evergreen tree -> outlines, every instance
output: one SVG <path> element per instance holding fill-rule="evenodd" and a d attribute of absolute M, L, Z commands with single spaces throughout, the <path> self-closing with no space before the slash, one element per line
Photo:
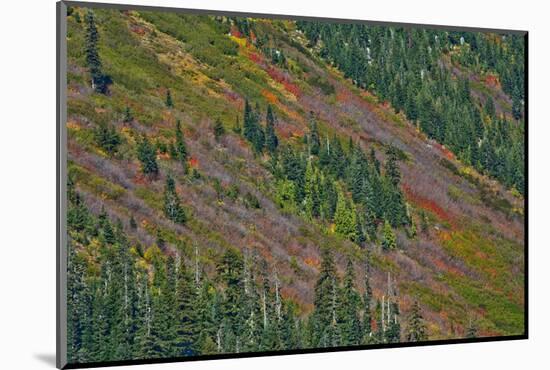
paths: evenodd
<path fill-rule="evenodd" d="M 427 333 L 427 329 L 424 323 L 424 319 L 423 319 L 418 301 L 415 300 L 412 309 L 409 319 L 408 324 L 406 336 L 406 340 L 410 342 L 419 341 L 424 341 L 428 339 Z"/>
<path fill-rule="evenodd" d="M 92 10 L 88 10 L 85 19 L 86 25 L 85 46 L 86 62 L 90 72 L 91 76 L 92 87 L 96 92 L 104 94 L 108 93 L 108 86 L 111 80 L 102 71 L 102 65 L 98 50 L 99 34 L 95 21 L 95 15 Z"/>
<path fill-rule="evenodd" d="M 165 101 L 166 107 L 171 108 L 173 108 L 173 102 L 171 94 L 170 89 L 167 89 L 166 92 L 166 96 Z"/>
<path fill-rule="evenodd" d="M 177 194 L 175 186 L 175 182 L 171 175 L 168 175 L 166 181 L 164 193 L 164 212 L 166 217 L 176 223 L 182 224 L 186 222 L 187 218 L 184 210 L 180 203 L 179 197 Z"/>
<path fill-rule="evenodd" d="M 396 249 L 397 245 L 396 244 L 396 237 L 389 222 L 386 219 L 384 223 L 383 236 L 382 245 L 385 251 L 386 250 L 391 250 Z"/>
<path fill-rule="evenodd" d="M 147 175 L 154 176 L 158 175 L 159 169 L 156 160 L 156 151 L 154 146 L 150 142 L 147 137 L 148 136 L 143 135 L 141 139 L 138 139 L 137 154 L 138 158 L 140 161 L 143 174 Z"/>
<path fill-rule="evenodd" d="M 336 314 L 337 292 L 337 279 L 335 267 L 332 255 L 328 249 L 322 249 L 322 255 L 321 268 L 319 276 L 315 286 L 314 303 L 314 310 L 310 317 L 311 333 L 311 343 L 312 347 L 328 347 L 333 346 L 337 338 L 337 318 Z"/>
<path fill-rule="evenodd" d="M 187 173 L 188 167 L 187 158 L 188 160 L 188 153 L 183 134 L 181 127 L 181 122 L 177 119 L 176 126 L 176 139 L 175 148 L 176 158 L 181 164 L 183 168 L 185 173 Z"/>
<path fill-rule="evenodd" d="M 358 237 L 357 231 L 357 227 L 356 212 L 353 203 L 349 204 L 342 190 L 343 189 L 338 189 L 338 198 L 334 217 L 335 227 L 335 232 L 353 241 L 357 241 Z"/>
<path fill-rule="evenodd" d="M 123 123 L 129 123 L 133 122 L 134 118 L 132 114 L 131 110 L 129 106 L 126 106 L 124 113 Z"/>
<path fill-rule="evenodd" d="M 266 120 L 266 134 L 265 132 L 266 141 L 265 145 L 269 153 L 273 154 L 276 152 L 279 142 L 277 136 L 275 132 L 275 117 L 273 113 L 271 105 L 268 105 L 267 109 Z"/>
<path fill-rule="evenodd" d="M 319 131 L 318 133 L 317 123 L 313 115 L 313 112 L 310 112 L 310 117 L 309 130 L 310 130 L 309 137 L 309 150 L 312 155 L 319 155 L 321 145 L 320 142 Z"/>
<path fill-rule="evenodd" d="M 176 346 L 177 352 L 177 356 L 192 356 L 198 354 L 200 349 L 197 347 L 199 335 L 197 318 L 201 317 L 197 313 L 197 290 L 194 283 L 192 275 L 188 270 L 183 259 L 181 257 L 177 273 L 176 294 L 176 326 L 177 342 Z"/>
<path fill-rule="evenodd" d="M 218 119 L 220 118 L 216 119 L 214 126 L 214 134 L 216 141 L 219 141 L 222 136 L 225 135 L 225 130 L 222 123 L 220 119 Z"/>
<path fill-rule="evenodd" d="M 96 143 L 110 155 L 116 153 L 118 145 L 121 143 L 121 137 L 117 132 L 114 126 L 105 124 L 100 124 L 96 129 L 94 133 Z"/>
<path fill-rule="evenodd" d="M 372 310 L 371 305 L 373 297 L 372 289 L 370 283 L 370 268 L 369 255 L 367 252 L 366 259 L 365 267 L 364 286 L 365 290 L 363 300 L 364 308 L 363 312 L 362 329 L 363 330 L 362 343 L 369 343 L 373 340 L 372 333 Z"/>
<path fill-rule="evenodd" d="M 360 297 L 355 286 L 355 273 L 353 264 L 351 260 L 348 260 L 341 293 L 341 297 L 339 303 L 338 324 L 339 324 L 341 344 L 345 346 L 350 345 L 355 345 L 360 344 L 362 335 L 361 334 L 361 326 L 359 314 Z"/>

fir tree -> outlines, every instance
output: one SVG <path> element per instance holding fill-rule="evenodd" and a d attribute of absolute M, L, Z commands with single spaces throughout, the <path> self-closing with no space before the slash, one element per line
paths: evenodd
<path fill-rule="evenodd" d="M 138 139 L 137 156 L 140 161 L 143 174 L 151 176 L 157 176 L 159 171 L 158 166 L 156 160 L 156 151 L 154 146 L 153 146 L 145 135 L 140 139 Z"/>
<path fill-rule="evenodd" d="M 200 348 L 197 348 L 198 339 L 199 339 L 197 307 L 197 290 L 194 283 L 192 275 L 188 270 L 183 259 L 181 257 L 177 273 L 176 294 L 176 326 L 177 342 L 176 346 L 177 352 L 177 356 L 191 356 L 199 353 Z"/>
<path fill-rule="evenodd" d="M 385 251 L 386 250 L 391 250 L 396 249 L 396 237 L 389 222 L 386 219 L 384 223 L 383 236 L 382 245 Z"/>
<path fill-rule="evenodd" d="M 95 20 L 95 15 L 93 11 L 88 10 L 85 19 L 86 25 L 85 46 L 86 62 L 90 72 L 91 76 L 92 87 L 96 92 L 104 94 L 108 92 L 108 86 L 110 82 L 109 77 L 104 74 L 102 70 L 102 65 L 98 50 L 99 34 Z"/>
<path fill-rule="evenodd" d="M 406 340 L 410 342 L 419 341 L 424 341 L 428 339 L 427 333 L 427 329 L 424 323 L 424 320 L 422 316 L 420 307 L 418 301 L 415 300 L 411 312 L 408 322 L 408 324 L 406 336 Z"/>
<path fill-rule="evenodd" d="M 275 132 L 275 117 L 270 104 L 267 108 L 266 121 L 266 131 L 265 133 L 266 141 L 265 145 L 269 153 L 273 154 L 276 152 L 279 142 L 277 136 Z"/>
<path fill-rule="evenodd" d="M 166 182 L 164 193 L 164 212 L 166 217 L 176 223 L 182 224 L 186 222 L 187 218 L 184 210 L 180 203 L 179 197 L 176 191 L 174 179 L 168 174 Z"/>
<path fill-rule="evenodd" d="M 339 319 L 340 340 L 342 345 L 355 345 L 360 344 L 361 338 L 361 325 L 359 315 L 359 310 L 360 298 L 355 286 L 355 273 L 353 264 L 351 260 L 348 260 L 341 293 L 341 298 L 339 302 Z"/>
<path fill-rule="evenodd" d="M 225 135 L 225 130 L 222 123 L 220 119 L 216 119 L 214 126 L 214 132 L 215 140 L 218 141 L 219 141 L 222 136 Z"/>
<path fill-rule="evenodd" d="M 321 145 L 320 142 L 319 131 L 318 133 L 317 123 L 314 117 L 313 112 L 310 112 L 310 117 L 309 130 L 310 130 L 309 137 L 309 150 L 312 155 L 319 155 Z"/>
<path fill-rule="evenodd" d="M 176 158 L 181 164 L 183 168 L 185 173 L 187 173 L 188 168 L 187 157 L 188 159 L 188 154 L 183 134 L 181 127 L 181 122 L 177 119 L 176 126 L 176 137 L 175 148 Z"/>
<path fill-rule="evenodd" d="M 171 108 L 173 108 L 173 102 L 170 89 L 168 89 L 166 90 L 166 94 L 165 103 L 166 107 Z"/>

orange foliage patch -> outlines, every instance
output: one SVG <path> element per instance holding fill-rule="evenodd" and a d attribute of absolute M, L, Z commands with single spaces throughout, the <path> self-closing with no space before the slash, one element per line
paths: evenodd
<path fill-rule="evenodd" d="M 458 269 L 447 264 L 442 260 L 438 258 L 434 257 L 430 258 L 430 259 L 433 264 L 439 271 L 443 271 L 459 276 L 464 276 L 464 273 Z"/>
<path fill-rule="evenodd" d="M 274 104 L 276 104 L 278 101 L 277 97 L 267 89 L 263 89 L 261 93 L 266 99 L 269 103 Z"/>
<path fill-rule="evenodd" d="M 432 200 L 424 197 L 414 192 L 408 185 L 404 185 L 403 189 L 407 198 L 410 202 L 415 204 L 420 207 L 435 214 L 440 220 L 448 222 L 452 222 L 452 218 L 450 214 L 449 214 L 435 202 Z"/>
<path fill-rule="evenodd" d="M 319 269 L 320 265 L 320 260 L 314 257 L 307 257 L 306 259 L 305 257 L 304 263 L 309 266 L 314 268 Z"/>
<path fill-rule="evenodd" d="M 133 180 L 134 183 L 138 185 L 144 185 L 148 182 L 146 177 L 140 172 L 138 173 L 137 173 Z"/>
<path fill-rule="evenodd" d="M 495 87 L 499 87 L 500 85 L 499 77 L 493 74 L 488 74 L 485 78 L 485 82 L 488 86 Z"/>
<path fill-rule="evenodd" d="M 146 32 L 147 31 L 146 28 L 140 25 L 134 24 L 135 25 L 131 25 L 130 30 L 131 28 L 131 31 L 141 36 L 143 36 Z"/>
<path fill-rule="evenodd" d="M 158 154 L 157 155 L 157 159 L 168 160 L 171 158 L 169 154 L 167 153 L 160 153 Z"/>

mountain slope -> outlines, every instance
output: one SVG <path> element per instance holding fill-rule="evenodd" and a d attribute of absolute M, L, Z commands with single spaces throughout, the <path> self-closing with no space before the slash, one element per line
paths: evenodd
<path fill-rule="evenodd" d="M 390 104 L 356 85 L 316 52 L 294 22 L 256 19 L 241 24 L 221 17 L 187 16 L 166 13 L 99 10 L 95 12 L 99 33 L 99 51 L 103 72 L 112 79 L 107 95 L 94 92 L 85 53 L 86 22 L 84 9 L 75 8 L 68 18 L 68 116 L 69 174 L 90 213 L 121 220 L 121 227 L 134 249 L 146 251 L 158 244 L 166 255 L 180 254 L 192 264 L 197 254 L 202 274 L 214 277 L 220 258 L 227 249 L 236 248 L 246 256 L 258 256 L 267 263 L 270 281 L 280 281 L 282 297 L 296 303 L 298 317 L 306 317 L 313 309 L 314 289 L 321 263 L 320 246 L 334 251 L 338 275 L 343 276 L 348 256 L 355 262 L 358 289 L 362 294 L 367 250 L 370 258 L 370 280 L 375 300 L 386 296 L 388 274 L 399 297 L 398 301 L 404 328 L 414 300 L 420 301 L 430 339 L 465 337 L 467 328 L 474 320 L 481 336 L 523 334 L 524 234 L 522 196 L 457 160 L 451 151 L 425 135 L 401 113 L 396 113 Z M 234 128 L 243 128 L 246 98 L 263 122 L 268 103 L 276 116 L 275 131 L 280 143 L 280 152 L 306 153 L 311 142 L 311 122 L 315 120 L 322 144 L 340 142 L 347 157 L 357 147 L 367 155 L 373 148 L 380 163 L 387 164 L 391 153 L 397 153 L 400 176 L 399 190 L 406 202 L 409 221 L 394 227 L 398 249 L 382 250 L 383 227 L 379 224 L 376 238 L 358 243 L 341 236 L 331 221 L 307 217 L 300 202 L 296 204 L 283 197 L 285 183 L 274 173 L 272 155 L 255 151 L 252 144 Z M 189 219 L 181 225 L 165 217 L 163 194 L 168 174 L 175 179 L 175 189 Z M 144 175 L 136 152 L 143 134 L 154 144 L 160 173 L 154 177 Z M 499 86 L 487 86 L 479 82 L 483 98 L 472 92 L 473 99 L 494 98 L 499 112 L 510 112 L 509 99 Z M 176 122 L 180 120 L 188 154 L 187 167 L 178 162 L 169 149 L 176 137 Z M 112 127 L 121 140 L 112 154 L 97 139 L 99 127 Z M 76 249 L 89 260 L 101 264 L 79 231 L 74 233 Z M 140 263 L 150 270 L 155 263 L 144 256 Z M 224 133 L 216 138 L 215 121 L 221 122 Z M 346 200 L 350 197 L 342 179 Z M 166 103 L 168 90 L 172 106 Z M 383 170 L 382 178 L 390 176 Z"/>

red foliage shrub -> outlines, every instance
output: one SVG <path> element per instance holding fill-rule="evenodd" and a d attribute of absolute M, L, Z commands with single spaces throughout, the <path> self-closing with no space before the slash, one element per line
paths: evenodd
<path fill-rule="evenodd" d="M 292 82 L 289 76 L 283 72 L 272 66 L 267 67 L 267 72 L 271 78 L 277 82 L 282 84 L 287 91 L 291 93 L 297 97 L 299 97 L 301 93 L 300 89 L 294 84 Z"/>
<path fill-rule="evenodd" d="M 198 168 L 199 166 L 199 162 L 197 158 L 193 157 L 191 157 L 188 162 L 190 168 Z"/>
<path fill-rule="evenodd" d="M 405 193 L 406 197 L 410 202 L 415 204 L 420 207 L 436 215 L 440 220 L 445 221 L 451 223 L 453 219 L 450 214 L 443 209 L 434 201 L 430 199 L 424 197 L 416 193 L 407 185 L 403 185 L 403 189 Z"/>

